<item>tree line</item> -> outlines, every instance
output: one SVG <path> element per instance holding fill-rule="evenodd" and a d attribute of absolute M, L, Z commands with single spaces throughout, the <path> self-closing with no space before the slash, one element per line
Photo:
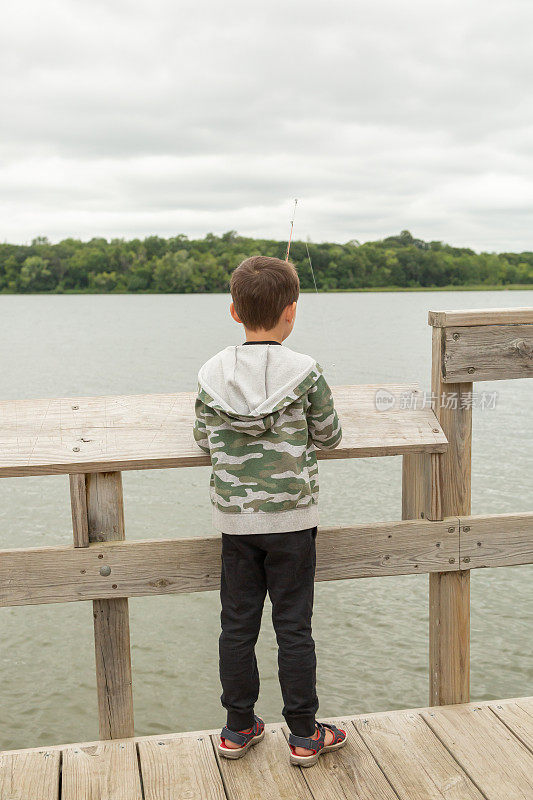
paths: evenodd
<path fill-rule="evenodd" d="M 70 237 L 52 245 L 46 237 L 36 237 L 30 245 L 0 244 L 0 293 L 131 292 L 188 293 L 228 292 L 231 271 L 246 257 L 257 254 L 284 258 L 286 243 L 274 240 L 243 237 L 231 231 L 219 236 L 210 233 L 200 239 L 190 239 L 184 235 L 165 238 L 154 236 L 134 240 L 95 238 L 85 242 Z M 378 241 L 362 243 L 352 240 L 344 244 L 330 243 L 308 243 L 314 274 L 310 267 L 305 242 L 295 241 L 291 247 L 291 258 L 298 270 L 302 289 L 314 289 L 315 283 L 318 291 L 397 288 L 533 285 L 533 252 L 511 253 L 476 253 L 472 249 L 455 247 L 436 241 L 426 242 L 404 232 Z"/>

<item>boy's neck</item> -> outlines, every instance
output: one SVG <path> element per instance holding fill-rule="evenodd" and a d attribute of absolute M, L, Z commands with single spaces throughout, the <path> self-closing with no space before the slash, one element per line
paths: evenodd
<path fill-rule="evenodd" d="M 270 342 L 275 341 L 282 345 L 283 339 L 283 335 L 279 330 L 273 329 L 268 331 L 262 330 L 253 331 L 245 328 L 246 340 L 248 342 Z"/>

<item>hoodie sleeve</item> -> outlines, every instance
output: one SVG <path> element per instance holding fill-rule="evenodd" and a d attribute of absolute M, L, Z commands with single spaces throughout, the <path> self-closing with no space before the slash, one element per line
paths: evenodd
<path fill-rule="evenodd" d="M 338 416 L 334 406 L 331 390 L 324 376 L 321 373 L 318 379 L 308 392 L 308 406 L 306 414 L 309 433 L 316 448 L 327 450 L 336 448 L 342 439 L 342 431 Z"/>
<path fill-rule="evenodd" d="M 210 454 L 209 442 L 207 434 L 207 430 L 205 422 L 207 407 L 204 402 L 197 398 L 195 402 L 195 412 L 196 418 L 194 423 L 193 432 L 194 438 L 199 447 L 208 454 Z"/>

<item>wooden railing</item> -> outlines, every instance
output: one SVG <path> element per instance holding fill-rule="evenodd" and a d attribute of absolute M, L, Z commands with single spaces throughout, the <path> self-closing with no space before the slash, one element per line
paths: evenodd
<path fill-rule="evenodd" d="M 343 426 L 343 443 L 336 451 L 318 453 L 320 458 L 347 458 L 394 455 L 403 456 L 402 521 L 321 529 L 317 542 L 317 581 L 404 574 L 430 574 L 430 704 L 462 702 L 469 700 L 469 579 L 472 568 L 533 563 L 533 514 L 470 515 L 472 405 L 465 402 L 475 380 L 533 376 L 533 309 L 512 309 L 503 311 L 430 313 L 433 335 L 432 389 L 436 397 L 455 392 L 458 405 L 435 402 L 434 411 L 423 402 L 404 402 L 421 394 L 416 385 L 338 387 L 333 391 Z M 74 546 L 0 551 L 0 606 L 93 600 L 98 706 L 101 739 L 133 736 L 133 712 L 128 597 L 213 590 L 220 585 L 220 537 L 126 542 L 125 538 L 121 470 L 203 465 L 210 463 L 192 438 L 193 394 L 87 398 L 0 403 L 0 475 L 69 474 Z M 379 392 L 383 402 L 375 403 Z"/>
<path fill-rule="evenodd" d="M 533 377 L 533 308 L 473 311 L 429 312 L 429 324 L 433 327 L 432 350 L 432 378 L 431 383 L 435 412 L 449 443 L 449 449 L 437 458 L 436 472 L 424 502 L 441 509 L 434 519 L 455 515 L 464 520 L 471 512 L 472 395 L 475 381 Z M 467 569 L 449 573 L 440 572 L 430 575 L 429 597 L 430 677 L 430 703 L 434 705 L 469 701 L 470 659 L 470 574 Z M 423 513 L 423 503 L 412 486 L 405 493 L 414 496 L 408 504 L 412 512 Z M 461 549 L 460 566 L 472 566 L 471 555 L 463 556 Z M 464 533 L 471 534 L 473 526 L 464 522 Z M 492 520 L 493 527 L 501 523 L 498 516 Z M 458 403 L 450 402 L 450 398 L 456 398 Z"/>

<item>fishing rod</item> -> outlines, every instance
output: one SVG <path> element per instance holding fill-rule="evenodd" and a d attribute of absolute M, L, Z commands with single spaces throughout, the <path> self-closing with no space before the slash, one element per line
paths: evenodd
<path fill-rule="evenodd" d="M 298 200 L 297 197 L 294 201 L 294 205 L 292 217 L 290 221 L 290 232 L 288 241 L 285 261 L 288 262 L 292 240 L 294 225 L 295 216 Z M 309 264 L 316 294 L 319 295 L 317 286 L 313 267 L 310 253 L 307 240 L 305 244 L 306 247 L 307 257 Z"/>
<path fill-rule="evenodd" d="M 290 222 L 290 233 L 287 248 L 285 261 L 288 262 L 289 258 L 290 250 L 292 239 L 296 209 L 298 201 L 297 197 L 294 201 L 294 205 L 292 218 Z"/>

